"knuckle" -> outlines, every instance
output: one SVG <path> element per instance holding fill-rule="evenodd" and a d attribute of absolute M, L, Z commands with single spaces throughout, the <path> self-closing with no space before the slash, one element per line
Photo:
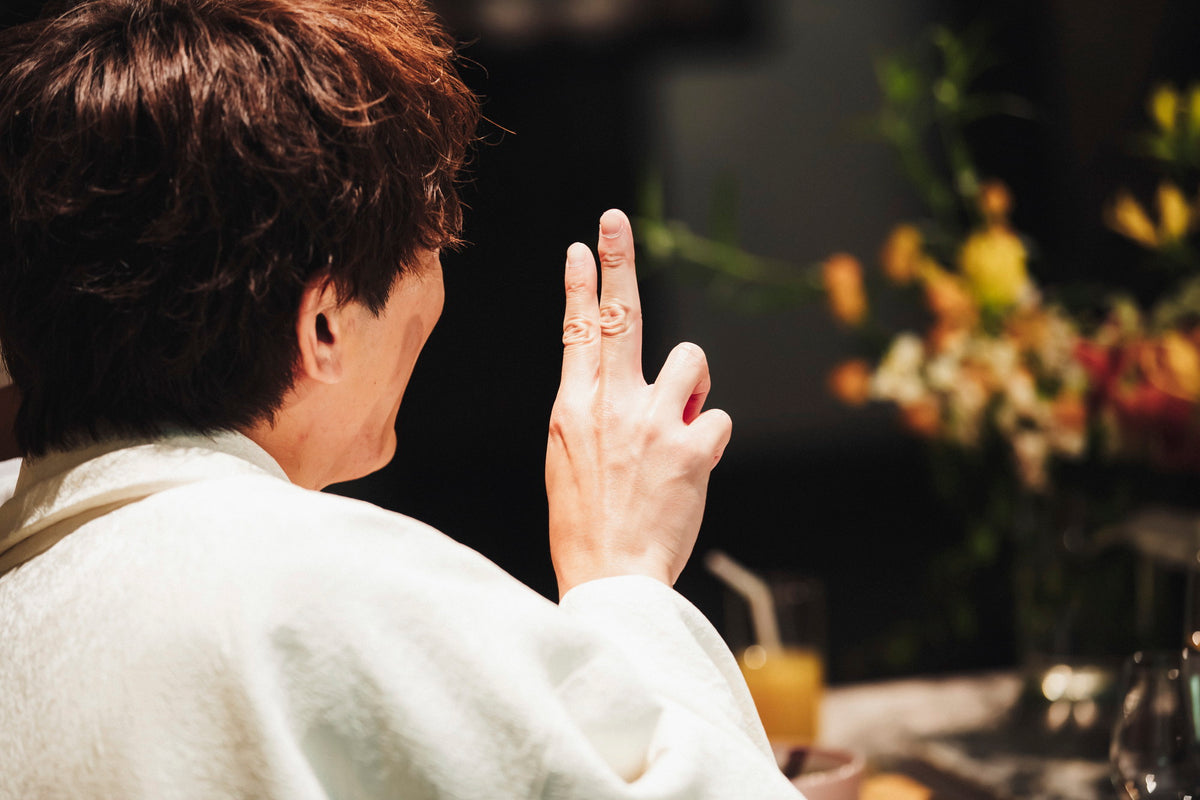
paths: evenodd
<path fill-rule="evenodd" d="M 707 413 L 711 414 L 714 421 L 713 425 L 717 428 L 722 438 L 728 440 L 732 433 L 733 423 L 732 419 L 728 413 L 720 409 L 712 409 Z"/>
<path fill-rule="evenodd" d="M 600 252 L 599 259 L 601 267 L 605 269 L 613 269 L 622 267 L 629 263 L 628 255 L 621 251 L 609 251 L 605 250 Z"/>
<path fill-rule="evenodd" d="M 550 439 L 561 439 L 564 431 L 570 427 L 570 421 L 571 415 L 560 405 L 556 404 L 551 413 L 549 424 Z"/>
<path fill-rule="evenodd" d="M 567 432 L 578 428 L 580 420 L 586 418 L 585 414 L 575 407 L 575 403 L 571 400 L 560 396 L 551 412 L 549 424 L 549 430 L 552 438 L 567 438 Z"/>
<path fill-rule="evenodd" d="M 677 358 L 687 363 L 698 364 L 707 364 L 707 358 L 705 353 L 702 348 L 695 344 L 690 342 L 683 342 L 675 346 L 675 353 Z"/>
<path fill-rule="evenodd" d="M 632 308 L 625 304 L 617 301 L 607 301 L 600 306 L 599 312 L 601 333 L 605 336 L 618 336 L 624 334 L 633 326 L 637 319 L 637 315 Z"/>
<path fill-rule="evenodd" d="M 594 341 L 596 337 L 596 328 L 592 321 L 585 317 L 573 316 L 564 321 L 562 340 L 564 347 L 576 347 L 586 345 Z"/>
<path fill-rule="evenodd" d="M 583 294 L 587 294 L 591 289 L 592 278 L 582 271 L 575 271 L 567 274 L 564 280 L 565 291 L 567 295 L 572 296 Z"/>

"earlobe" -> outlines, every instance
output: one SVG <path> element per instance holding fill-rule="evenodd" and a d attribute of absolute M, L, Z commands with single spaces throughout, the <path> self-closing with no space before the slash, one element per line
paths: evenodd
<path fill-rule="evenodd" d="M 339 307 L 334 287 L 328 281 L 315 281 L 306 288 L 302 296 L 296 326 L 300 356 L 300 369 L 302 374 L 310 379 L 323 383 L 336 383 L 342 378 L 342 362 Z"/>

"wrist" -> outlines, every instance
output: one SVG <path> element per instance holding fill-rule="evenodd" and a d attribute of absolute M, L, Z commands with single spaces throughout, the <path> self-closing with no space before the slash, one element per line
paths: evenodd
<path fill-rule="evenodd" d="M 667 566 L 653 559 L 637 558 L 610 558 L 595 562 L 590 561 L 563 564 L 560 559 L 555 559 L 554 563 L 560 599 L 570 590 L 585 583 L 607 578 L 633 576 L 648 577 L 669 587 L 673 586 L 676 574 Z"/>

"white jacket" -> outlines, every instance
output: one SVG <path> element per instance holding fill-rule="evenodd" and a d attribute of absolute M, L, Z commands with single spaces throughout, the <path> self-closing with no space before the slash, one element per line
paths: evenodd
<path fill-rule="evenodd" d="M 226 434 L 215 437 L 181 436 L 48 456 L 22 468 L 15 496 L 0 508 L 0 557 L 28 561 L 0 576 L 0 799 L 39 798 L 487 798 L 688 798 L 797 798 L 798 794 L 777 769 L 735 661 L 709 623 L 676 592 L 646 577 L 609 578 L 577 586 L 557 606 L 520 584 L 482 556 L 415 520 L 357 501 L 297 488 L 267 454 L 242 436 Z"/>

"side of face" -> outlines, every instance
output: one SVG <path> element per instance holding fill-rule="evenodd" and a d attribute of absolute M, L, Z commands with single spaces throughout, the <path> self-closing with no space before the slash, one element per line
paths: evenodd
<path fill-rule="evenodd" d="M 360 302 L 342 302 L 331 284 L 317 280 L 304 291 L 296 325 L 300 354 L 297 375 L 274 418 L 241 431 L 273 456 L 295 484 L 314 489 L 361 477 L 385 466 L 396 451 L 395 425 L 399 407 L 418 357 L 440 316 L 445 299 L 438 251 L 431 250 L 422 252 L 418 263 L 395 282 L 383 309 L 376 315 Z"/>
<path fill-rule="evenodd" d="M 420 266 L 397 280 L 383 310 L 376 316 L 359 303 L 349 303 L 343 325 L 344 371 L 342 382 L 344 405 L 339 413 L 348 459 L 356 463 L 346 465 L 346 471 L 358 478 L 383 467 L 393 458 L 396 448 L 396 419 L 403 396 L 420 354 L 443 310 L 445 294 L 438 251 L 427 251 Z"/>

